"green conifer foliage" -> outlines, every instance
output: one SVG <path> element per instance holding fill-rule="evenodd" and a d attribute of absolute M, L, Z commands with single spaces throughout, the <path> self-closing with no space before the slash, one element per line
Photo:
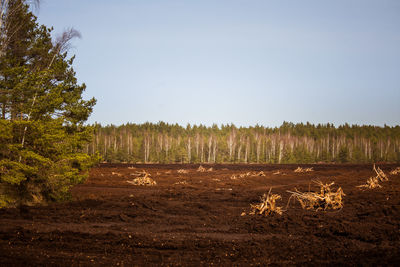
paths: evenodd
<path fill-rule="evenodd" d="M 91 141 L 93 128 L 84 125 L 95 104 L 95 99 L 83 100 L 81 95 L 85 89 L 85 84 L 78 84 L 72 65 L 75 57 L 68 57 L 67 49 L 68 43 L 75 34 L 73 30 L 66 31 L 60 38 L 53 42 L 50 35 L 51 29 L 36 23 L 36 18 L 29 10 L 29 6 L 23 0 L 9 0 L 2 19 L 1 36 L 2 53 L 0 57 L 0 110 L 1 114 L 0 125 L 0 207 L 18 205 L 32 204 L 65 199 L 69 197 L 69 189 L 75 184 L 82 182 L 87 177 L 88 171 L 96 156 L 89 156 L 83 152 L 84 145 Z M 21 27 L 12 27 L 12 32 L 6 27 L 10 22 L 17 23 Z"/>

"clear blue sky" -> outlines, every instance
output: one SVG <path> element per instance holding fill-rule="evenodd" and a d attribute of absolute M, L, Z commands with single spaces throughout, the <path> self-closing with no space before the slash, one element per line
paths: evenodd
<path fill-rule="evenodd" d="M 69 26 L 81 31 L 82 39 L 73 41 L 75 47 L 71 52 L 76 55 L 75 68 L 79 81 L 87 84 L 86 98 L 93 96 L 99 100 L 89 121 L 110 124 L 153 122 L 211 124 L 234 123 L 238 126 L 261 124 L 267 126 L 279 126 L 283 121 L 342 124 L 346 122 L 351 124 L 400 125 L 400 0 L 337 0 L 333 1 L 315 0 L 278 0 L 274 1 L 260 0 L 167 0 L 113 0 L 44 0 L 37 12 L 39 22 L 48 26 L 54 26 L 54 32 L 58 33 Z"/>

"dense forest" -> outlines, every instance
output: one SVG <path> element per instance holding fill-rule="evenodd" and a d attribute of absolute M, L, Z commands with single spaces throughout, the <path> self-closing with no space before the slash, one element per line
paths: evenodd
<path fill-rule="evenodd" d="M 213 125 L 212 127 L 189 125 L 185 128 L 177 124 L 160 123 L 129 124 L 118 126 L 111 125 L 107 126 L 95 125 L 95 133 L 92 142 L 86 146 L 86 152 L 90 154 L 99 153 L 106 162 L 153 163 L 312 163 L 325 162 L 354 163 L 377 162 L 400 162 L 400 126 L 391 127 L 387 126 L 382 127 L 372 126 L 344 125 L 336 127 L 332 124 L 296 124 L 285 122 L 279 127 L 271 128 L 261 126 L 247 127 L 237 127 L 233 125 Z"/>

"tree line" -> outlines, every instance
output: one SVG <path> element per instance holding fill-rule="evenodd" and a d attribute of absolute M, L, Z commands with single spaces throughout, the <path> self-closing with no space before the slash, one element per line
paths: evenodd
<path fill-rule="evenodd" d="M 271 128 L 257 125 L 253 127 L 237 127 L 233 124 L 207 127 L 203 125 L 188 125 L 184 127 L 177 124 L 171 124 L 161 122 L 138 124 L 130 123 L 119 126 L 94 124 L 95 133 L 92 142 L 86 145 L 85 151 L 90 154 L 99 153 L 106 162 L 155 163 L 315 163 L 322 162 L 329 163 L 334 162 L 343 163 L 392 162 L 400 162 L 400 126 L 388 127 L 348 125 L 347 124 L 336 127 L 331 123 L 314 125 L 309 123 L 300 123 L 296 124 L 285 122 L 279 127 Z"/>

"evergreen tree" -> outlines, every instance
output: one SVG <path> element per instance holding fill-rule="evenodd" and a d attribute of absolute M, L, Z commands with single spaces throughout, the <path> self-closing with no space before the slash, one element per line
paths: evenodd
<path fill-rule="evenodd" d="M 343 146 L 342 146 L 339 151 L 339 153 L 338 158 L 339 162 L 344 163 L 348 162 L 348 151 L 347 147 Z"/>
<path fill-rule="evenodd" d="M 21 205 L 66 199 L 69 195 L 69 190 L 72 185 L 82 182 L 87 176 L 87 171 L 94 159 L 83 152 L 83 146 L 91 139 L 93 128 L 84 125 L 95 104 L 95 98 L 88 101 L 82 100 L 82 94 L 86 86 L 78 84 L 72 65 L 74 57 L 68 58 L 68 46 L 71 39 L 79 35 L 72 29 L 63 33 L 54 43 L 50 37 L 51 29 L 37 23 L 36 18 L 29 10 L 28 4 L 22 0 L 10 0 L 5 2 L 6 6 L 1 22 L 2 53 L 0 57 L 0 86 L 1 104 L 0 135 L 0 206 Z M 10 32 L 5 26 L 13 22 L 23 25 Z"/>

